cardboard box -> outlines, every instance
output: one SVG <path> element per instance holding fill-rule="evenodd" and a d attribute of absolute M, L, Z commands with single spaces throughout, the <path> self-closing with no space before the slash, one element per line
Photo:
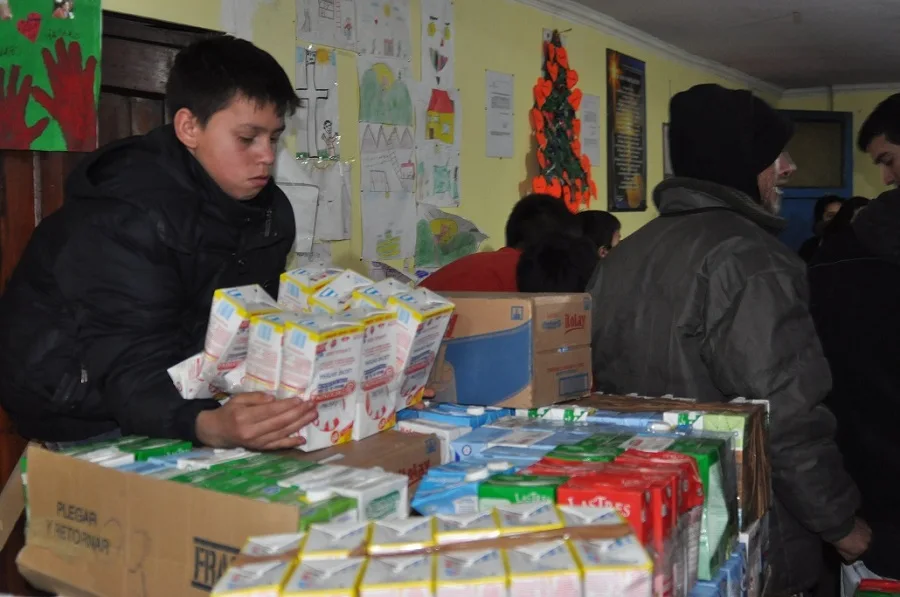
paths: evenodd
<path fill-rule="evenodd" d="M 437 401 L 474 405 L 520 408 L 540 407 L 587 395 L 591 388 L 591 297 L 586 294 L 514 294 L 492 293 L 452 293 L 446 295 L 456 306 L 433 378 Z"/>

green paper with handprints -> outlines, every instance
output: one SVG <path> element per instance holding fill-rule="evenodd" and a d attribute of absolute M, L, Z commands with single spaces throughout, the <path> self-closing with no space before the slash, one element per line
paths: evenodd
<path fill-rule="evenodd" d="M 102 23 L 101 0 L 0 0 L 0 149 L 51 151 L 90 151 L 97 148 L 97 108 L 99 96 Z"/>
<path fill-rule="evenodd" d="M 418 218 L 416 234 L 415 266 L 424 268 L 441 267 L 461 257 L 477 252 L 480 245 L 487 237 L 470 221 L 428 205 L 420 205 L 418 209 Z"/>

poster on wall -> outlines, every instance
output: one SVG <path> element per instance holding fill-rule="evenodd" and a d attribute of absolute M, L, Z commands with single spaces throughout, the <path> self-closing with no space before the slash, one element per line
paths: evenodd
<path fill-rule="evenodd" d="M 356 9 L 355 0 L 296 0 L 297 28 L 296 35 L 297 39 L 312 43 L 351 50 L 355 50 L 357 42 L 356 21 Z"/>
<path fill-rule="evenodd" d="M 296 90 L 301 103 L 294 117 L 297 127 L 297 150 L 302 158 L 315 157 L 322 159 L 336 160 L 340 158 L 340 132 L 337 78 L 336 51 L 325 47 L 308 46 L 297 48 L 296 59 Z"/>
<path fill-rule="evenodd" d="M 513 105 L 514 75 L 502 73 L 486 70 L 486 98 L 485 102 L 486 120 L 486 157 L 510 158 L 514 156 L 514 118 Z"/>
<path fill-rule="evenodd" d="M 90 151 L 96 149 L 98 141 L 97 107 L 99 95 L 102 22 L 100 0 L 0 0 L 0 149 L 48 151 Z"/>
<path fill-rule="evenodd" d="M 600 104 L 600 97 L 596 95 L 585 94 L 582 101 L 580 118 L 581 122 L 581 142 L 583 154 L 588 156 L 592 165 L 600 166 L 601 160 Z"/>
<path fill-rule="evenodd" d="M 415 267 L 438 268 L 464 256 L 477 252 L 480 245 L 487 237 L 473 222 L 428 205 L 419 205 L 418 210 L 418 219 L 416 230 Z"/>
<path fill-rule="evenodd" d="M 358 0 L 357 9 L 358 42 L 357 47 L 359 54 L 395 58 L 407 61 L 411 58 L 410 8 L 409 0 Z"/>
<path fill-rule="evenodd" d="M 416 110 L 416 153 L 417 198 L 419 202 L 440 207 L 455 207 L 460 205 L 460 172 L 461 120 L 460 103 L 457 90 L 447 90 L 436 88 L 426 84 L 414 85 L 414 102 Z"/>
<path fill-rule="evenodd" d="M 612 50 L 607 49 L 607 151 L 608 211 L 643 211 L 647 209 L 646 198 L 647 193 L 646 182 L 647 177 L 646 144 L 646 86 L 644 62 Z"/>
<path fill-rule="evenodd" d="M 453 5 L 451 0 L 421 0 L 421 29 L 422 41 L 421 46 L 422 82 L 436 87 L 449 88 L 454 87 L 454 59 L 455 27 L 453 15 Z"/>
<path fill-rule="evenodd" d="M 412 81 L 408 62 L 375 56 L 360 56 L 357 60 L 359 83 L 359 121 L 402 126 L 415 126 L 415 115 L 411 91 Z"/>

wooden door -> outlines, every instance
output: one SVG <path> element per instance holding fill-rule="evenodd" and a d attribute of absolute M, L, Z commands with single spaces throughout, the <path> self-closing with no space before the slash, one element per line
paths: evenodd
<path fill-rule="evenodd" d="M 101 66 L 101 94 L 98 112 L 100 145 L 122 138 L 147 132 L 165 122 L 163 102 L 167 74 L 177 52 L 194 41 L 219 33 L 174 26 L 163 23 L 103 13 L 103 46 Z M 64 197 L 64 181 L 83 155 L 78 153 L 9 151 L 0 151 L 0 295 L 4 289 L 35 227 L 42 218 L 62 206 Z M 22 520 L 0 556 L 0 593 L 8 592 L 18 595 L 36 594 L 19 576 L 15 567 L 15 557 L 23 543 Z M 21 454 L 25 444 L 4 412 L 0 408 L 0 485 L 5 483 Z"/>

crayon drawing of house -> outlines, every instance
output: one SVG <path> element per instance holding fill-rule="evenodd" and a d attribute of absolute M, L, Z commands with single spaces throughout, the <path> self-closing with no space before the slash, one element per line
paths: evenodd
<path fill-rule="evenodd" d="M 426 118 L 426 139 L 432 139 L 441 141 L 448 144 L 454 144 L 454 121 L 455 115 L 454 104 L 447 91 L 439 89 L 433 89 L 427 109 Z"/>

